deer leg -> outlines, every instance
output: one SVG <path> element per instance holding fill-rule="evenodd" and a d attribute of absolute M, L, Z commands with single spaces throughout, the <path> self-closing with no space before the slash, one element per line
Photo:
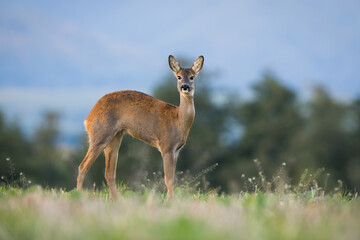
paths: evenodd
<path fill-rule="evenodd" d="M 105 137 L 100 139 L 103 141 L 94 142 L 91 137 L 90 139 L 90 143 L 88 151 L 85 157 L 81 163 L 78 168 L 77 187 L 77 191 L 82 189 L 84 179 L 87 173 L 99 155 L 104 149 L 108 144 L 112 138 L 113 137 Z"/>
<path fill-rule="evenodd" d="M 117 200 L 116 181 L 116 171 L 118 156 L 118 152 L 121 144 L 123 133 L 124 132 L 119 132 L 112 140 L 109 144 L 105 149 L 104 151 L 105 155 L 105 178 L 107 182 L 108 186 L 110 190 L 112 200 Z"/>
<path fill-rule="evenodd" d="M 174 182 L 176 166 L 176 160 L 175 153 L 173 152 L 169 152 L 162 155 L 163 158 L 164 172 L 165 183 L 167 188 L 167 196 L 166 200 L 168 201 L 172 199 L 174 194 Z"/>

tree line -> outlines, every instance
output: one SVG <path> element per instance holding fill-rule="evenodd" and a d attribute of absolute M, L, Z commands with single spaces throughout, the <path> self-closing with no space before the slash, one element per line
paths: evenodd
<path fill-rule="evenodd" d="M 330 174 L 329 187 L 336 184 L 339 178 L 350 189 L 360 189 L 360 97 L 347 102 L 340 102 L 334 98 L 321 86 L 315 87 L 312 96 L 306 100 L 300 100 L 297 92 L 286 86 L 273 74 L 266 72 L 251 88 L 251 97 L 244 99 L 235 92 L 214 88 L 213 78 L 205 72 L 200 74 L 196 80 L 195 106 L 196 112 L 195 121 L 192 127 L 186 144 L 179 156 L 176 170 L 185 172 L 184 174 L 194 175 L 215 164 L 216 168 L 206 176 L 207 184 L 211 187 L 219 187 L 226 192 L 235 192 L 242 188 L 244 175 L 247 178 L 258 177 L 260 167 L 253 162 L 261 163 L 261 173 L 272 177 L 279 167 L 286 164 L 287 177 L 295 182 L 306 169 L 312 170 L 324 168 L 324 173 Z M 19 123 L 7 121 L 4 113 L 0 111 L 0 169 L 1 181 L 6 182 L 13 178 L 20 178 L 20 172 L 34 183 L 49 187 L 74 188 L 76 183 L 77 168 L 85 155 L 88 143 L 85 134 L 79 138 L 80 144 L 73 150 L 66 150 L 59 147 L 57 141 L 61 132 L 59 128 L 60 115 L 54 112 L 47 112 L 32 137 L 26 137 Z M 158 151 L 131 137 L 125 135 L 120 149 L 117 171 L 117 182 L 121 181 L 135 188 L 162 172 L 162 160 Z M 176 88 L 176 81 L 173 76 L 168 76 L 158 84 L 152 95 L 177 106 L 180 98 Z M 95 182 L 96 187 L 102 187 L 104 182 L 104 159 L 101 155 L 87 175 L 85 185 L 92 187 Z M 11 161 L 18 171 L 12 174 L 9 167 Z"/>

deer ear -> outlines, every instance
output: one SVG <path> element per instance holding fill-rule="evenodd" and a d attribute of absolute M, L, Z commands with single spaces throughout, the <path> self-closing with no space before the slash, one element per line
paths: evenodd
<path fill-rule="evenodd" d="M 204 59 L 204 57 L 203 56 L 199 56 L 194 62 L 191 68 L 196 74 L 201 70 L 203 65 Z"/>
<path fill-rule="evenodd" d="M 181 68 L 179 63 L 176 59 L 176 58 L 171 55 L 169 55 L 169 60 L 168 58 L 169 64 L 169 65 L 171 69 L 174 73 L 178 72 Z"/>

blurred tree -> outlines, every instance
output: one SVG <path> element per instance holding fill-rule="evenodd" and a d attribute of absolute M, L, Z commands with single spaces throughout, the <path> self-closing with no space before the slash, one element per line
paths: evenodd
<path fill-rule="evenodd" d="M 36 131 L 32 140 L 32 144 L 33 152 L 32 156 L 27 159 L 28 163 L 28 169 L 27 174 L 34 182 L 45 186 L 56 187 L 54 186 L 63 187 L 69 187 L 69 180 L 72 174 L 71 170 L 66 163 L 63 153 L 57 145 L 57 141 L 59 136 L 59 119 L 60 117 L 58 113 L 51 111 L 47 111 L 44 115 L 43 119 Z"/>
<path fill-rule="evenodd" d="M 46 151 L 54 151 L 56 148 L 56 141 L 59 135 L 59 131 L 58 127 L 59 123 L 59 117 L 60 117 L 58 113 L 51 111 L 44 113 L 44 119 L 43 119 L 35 133 L 34 140 L 36 144 L 36 148 L 39 152 Z"/>
<path fill-rule="evenodd" d="M 282 85 L 273 74 L 267 73 L 252 87 L 253 97 L 242 103 L 237 96 L 227 91 L 220 91 L 212 86 L 212 75 L 203 70 L 196 80 L 195 106 L 196 116 L 186 144 L 180 153 L 177 166 L 178 171 L 189 170 L 193 175 L 217 162 L 220 166 L 207 177 L 212 187 L 221 186 L 224 191 L 236 191 L 244 184 L 242 174 L 246 174 L 246 178 L 258 175 L 253 160 L 258 158 L 267 177 L 272 176 L 282 163 L 286 161 L 289 177 L 297 179 L 299 174 L 306 168 L 315 168 L 324 167 L 333 174 L 333 179 L 341 178 L 350 187 L 360 188 L 360 99 L 356 99 L 350 104 L 340 103 L 333 99 L 321 86 L 315 89 L 313 97 L 305 104 L 298 101 L 295 92 Z M 4 160 L 9 157 L 14 161 L 17 172 L 22 171 L 34 182 L 46 186 L 73 189 L 76 184 L 77 168 L 84 157 L 88 147 L 87 136 L 81 137 L 81 143 L 69 157 L 68 150 L 58 146 L 59 128 L 59 114 L 50 111 L 45 113 L 42 121 L 31 138 L 27 138 L 16 121 L 8 122 L 0 110 L 0 175 L 8 175 L 8 162 Z M 120 150 L 117 171 L 117 179 L 135 187 L 141 186 L 145 179 L 152 178 L 152 172 L 163 172 L 162 160 L 159 151 L 125 134 Z M 176 88 L 176 78 L 170 74 L 157 84 L 152 95 L 162 100 L 175 105 L 179 105 L 179 94 Z M 95 181 L 97 187 L 104 187 L 104 158 L 102 153 L 87 175 L 85 185 L 90 188 Z"/>
<path fill-rule="evenodd" d="M 350 139 L 351 143 L 350 160 L 347 165 L 347 169 L 346 174 L 349 179 L 351 186 L 354 186 L 358 191 L 360 188 L 360 98 L 356 98 L 352 103 L 350 107 L 350 118 L 348 124 L 346 125 L 350 127 Z"/>
<path fill-rule="evenodd" d="M 235 171 L 232 175 L 238 180 L 240 176 L 239 172 L 256 173 L 250 169 L 255 170 L 253 160 L 258 159 L 261 161 L 266 173 L 271 173 L 283 162 L 289 162 L 292 156 L 291 149 L 295 137 L 302 128 L 304 121 L 299 113 L 297 100 L 294 92 L 285 87 L 280 84 L 274 75 L 265 72 L 261 81 L 253 85 L 253 99 L 243 104 L 239 105 L 236 113 L 236 117 L 244 130 L 243 135 L 235 149 L 233 149 L 234 154 L 230 156 L 233 160 L 228 163 L 234 166 L 227 169 Z"/>
<path fill-rule="evenodd" d="M 349 180 L 345 174 L 346 167 L 350 158 L 350 140 L 346 125 L 347 113 L 347 108 L 345 105 L 335 101 L 322 87 L 316 87 L 314 93 L 313 97 L 309 104 L 309 110 L 310 114 L 308 120 L 308 126 L 306 130 L 309 138 L 305 146 L 310 152 L 309 157 L 316 163 L 318 167 L 325 167 L 335 174 L 335 179 L 337 178 L 345 180 L 348 184 Z"/>
<path fill-rule="evenodd" d="M 15 166 L 18 171 L 24 171 L 26 168 L 26 159 L 31 153 L 31 149 L 30 142 L 26 138 L 18 123 L 14 120 L 11 124 L 6 120 L 4 115 L 0 109 L 0 175 L 4 176 L 8 179 L 10 179 L 9 172 L 9 162 L 5 159 L 11 159 Z"/>

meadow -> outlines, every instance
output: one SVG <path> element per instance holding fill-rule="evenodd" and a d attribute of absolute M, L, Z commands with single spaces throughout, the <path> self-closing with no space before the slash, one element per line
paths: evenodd
<path fill-rule="evenodd" d="M 339 187 L 325 193 L 324 187 L 320 187 L 314 179 L 315 173 L 304 173 L 298 184 L 288 185 L 280 175 L 265 183 L 260 171 L 258 179 L 244 179 L 245 189 L 238 193 L 228 194 L 220 193 L 218 189 L 209 189 L 205 191 L 197 188 L 197 183 L 192 187 L 189 183 L 177 185 L 174 201 L 164 202 L 165 194 L 158 188 L 159 182 L 152 180 L 144 185 L 142 191 L 136 191 L 123 184 L 118 184 L 119 200 L 114 203 L 110 198 L 108 188 L 96 189 L 79 192 L 75 190 L 65 191 L 61 189 L 42 188 L 36 185 L 23 188 L 3 184 L 0 190 L 0 239 L 137 239 L 284 239 L 360 239 L 360 201 L 356 194 Z"/>

